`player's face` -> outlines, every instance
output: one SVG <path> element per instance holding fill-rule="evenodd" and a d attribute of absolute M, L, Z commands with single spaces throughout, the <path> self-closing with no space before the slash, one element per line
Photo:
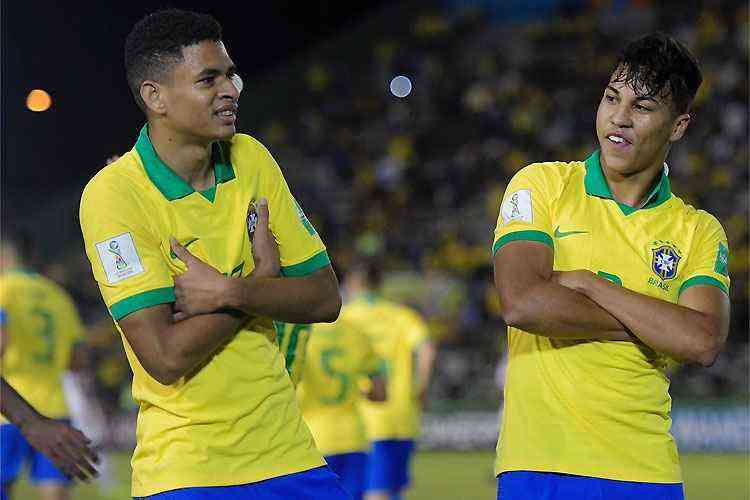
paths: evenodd
<path fill-rule="evenodd" d="M 617 70 L 605 90 L 597 111 L 596 124 L 597 135 L 601 150 L 601 160 L 607 170 L 626 176 L 662 165 L 671 144 L 681 138 L 690 120 L 689 114 L 676 115 L 672 110 L 669 96 L 646 96 L 637 94 L 631 85 L 615 81 Z"/>
<path fill-rule="evenodd" d="M 236 69 L 222 42 L 204 40 L 197 44 L 183 48 L 183 60 L 175 65 L 162 87 L 165 110 L 164 115 L 172 129 L 200 141 L 228 140 L 236 133 L 235 122 L 237 118 L 239 91 L 237 80 Z"/>

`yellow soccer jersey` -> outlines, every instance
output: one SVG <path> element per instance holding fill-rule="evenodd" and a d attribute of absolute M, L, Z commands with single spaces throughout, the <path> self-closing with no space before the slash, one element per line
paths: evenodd
<path fill-rule="evenodd" d="M 365 451 L 368 446 L 364 425 L 357 404 L 362 398 L 358 383 L 361 379 L 378 373 L 379 363 L 367 335 L 345 320 L 341 319 L 333 324 L 317 324 L 313 327 L 308 345 L 307 360 L 303 369 L 304 376 L 298 387 L 298 397 L 304 418 L 312 432 L 319 450 L 325 455 L 348 453 Z"/>
<path fill-rule="evenodd" d="M 72 299 L 60 286 L 39 274 L 20 270 L 3 273 L 0 277 L 0 305 L 3 333 L 6 337 L 7 344 L 2 357 L 2 375 L 31 405 L 44 415 L 53 418 L 67 417 L 68 411 L 63 392 L 61 376 L 68 368 L 73 345 L 82 339 L 83 326 Z"/>
<path fill-rule="evenodd" d="M 665 374 L 666 358 L 644 346 L 628 342 L 555 340 L 508 327 L 509 362 L 506 379 L 504 411 L 497 450 L 496 473 L 515 470 L 547 471 L 638 482 L 680 483 L 681 475 L 676 446 L 670 432 L 671 399 L 668 392 L 669 381 Z M 724 230 L 713 216 L 690 206 L 671 193 L 667 166 L 642 209 L 633 209 L 614 200 L 595 153 L 584 162 L 531 164 L 517 173 L 506 190 L 495 232 L 494 252 L 512 240 L 533 240 L 549 245 L 554 251 L 554 270 L 563 271 L 586 269 L 634 291 L 676 304 L 680 293 L 692 285 L 713 285 L 728 293 L 729 279 L 727 273 L 728 246 Z"/>
<path fill-rule="evenodd" d="M 302 377 L 304 370 L 306 356 L 306 352 L 311 330 L 314 326 L 310 324 L 293 324 L 274 321 L 277 343 L 284 359 L 286 369 L 294 386 L 298 385 Z"/>
<path fill-rule="evenodd" d="M 228 276 L 246 276 L 254 269 L 246 223 L 248 205 L 264 196 L 269 201 L 270 227 L 278 242 L 283 275 L 304 276 L 330 264 L 323 243 L 293 197 L 275 160 L 257 140 L 239 133 L 228 142 L 214 144 L 213 156 L 216 185 L 205 192 L 196 192 L 159 159 L 144 127 L 134 148 L 117 161 L 101 170 L 86 186 L 81 200 L 80 219 L 87 254 L 106 305 L 116 322 L 136 310 L 174 301 L 173 277 L 186 269 L 170 250 L 169 239 L 172 235 L 195 255 Z M 177 488 L 245 484 L 314 468 L 324 463 L 302 418 L 275 339 L 272 320 L 255 316 L 198 371 L 167 387 L 149 376 L 140 364 L 124 335 L 120 334 L 133 372 L 133 397 L 139 404 L 137 444 L 132 461 L 133 472 L 132 495 L 145 496 Z"/>
<path fill-rule="evenodd" d="M 366 333 L 372 342 L 377 355 L 384 363 L 384 371 L 387 378 L 387 400 L 383 402 L 374 402 L 363 400 L 360 405 L 368 436 L 371 441 L 395 439 L 413 439 L 419 435 L 421 412 L 418 400 L 419 390 L 416 386 L 414 374 L 416 369 L 414 361 L 416 351 L 420 344 L 428 339 L 428 329 L 423 319 L 411 308 L 389 301 L 374 295 L 366 295 L 343 307 L 341 316 L 355 324 Z"/>

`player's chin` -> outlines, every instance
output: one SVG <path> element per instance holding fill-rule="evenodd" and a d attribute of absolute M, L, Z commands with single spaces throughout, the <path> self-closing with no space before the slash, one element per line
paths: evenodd
<path fill-rule="evenodd" d="M 236 133 L 236 128 L 233 123 L 230 125 L 223 125 L 216 128 L 213 135 L 215 140 L 223 141 L 230 140 Z"/>
<path fill-rule="evenodd" d="M 632 146 L 625 149 L 617 147 L 607 143 L 609 141 L 605 139 L 605 143 L 600 145 L 600 154 L 604 163 L 610 168 L 620 171 L 626 171 L 633 162 L 634 156 L 634 152 Z"/>

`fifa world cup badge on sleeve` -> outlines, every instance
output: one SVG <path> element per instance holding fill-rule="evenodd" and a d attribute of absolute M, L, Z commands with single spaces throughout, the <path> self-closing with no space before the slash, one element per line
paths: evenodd
<path fill-rule="evenodd" d="M 107 240 L 95 244 L 104 271 L 106 275 L 109 284 L 115 284 L 123 280 L 140 274 L 144 272 L 143 266 L 139 257 L 131 233 L 124 233 Z"/>
<path fill-rule="evenodd" d="M 531 191 L 527 189 L 521 189 L 508 196 L 502 205 L 501 212 L 503 220 L 506 225 L 512 221 L 518 220 L 523 222 L 532 223 L 533 219 L 532 200 Z"/>

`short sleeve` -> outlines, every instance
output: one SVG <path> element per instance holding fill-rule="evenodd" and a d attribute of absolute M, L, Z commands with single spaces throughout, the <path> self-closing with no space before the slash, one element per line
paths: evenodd
<path fill-rule="evenodd" d="M 164 303 L 175 302 L 174 282 L 158 237 L 148 224 L 149 217 L 128 182 L 118 182 L 112 178 L 102 178 L 97 176 L 87 186 L 82 196 L 79 216 L 86 252 L 105 303 L 114 319 L 118 320 L 138 310 Z"/>
<path fill-rule="evenodd" d="M 305 276 L 329 265 L 330 260 L 320 236 L 310 222 L 299 204 L 293 196 L 277 163 L 268 151 L 263 148 L 263 157 L 268 164 L 265 170 L 267 177 L 264 192 L 269 193 L 268 197 L 271 229 L 277 240 L 279 247 L 281 266 L 281 271 L 284 276 Z"/>
<path fill-rule="evenodd" d="M 511 241 L 522 240 L 538 241 L 553 247 L 551 214 L 550 207 L 550 195 L 544 167 L 540 164 L 532 164 L 517 172 L 511 180 L 504 194 L 494 234 L 493 249 L 493 255 L 503 246 Z"/>
<path fill-rule="evenodd" d="M 686 263 L 686 267 L 682 272 L 684 277 L 679 291 L 679 295 L 690 287 L 696 285 L 708 285 L 715 286 L 728 294 L 730 282 L 728 271 L 729 249 L 727 238 L 723 228 L 716 218 L 704 212 L 705 220 L 698 229 Z"/>

